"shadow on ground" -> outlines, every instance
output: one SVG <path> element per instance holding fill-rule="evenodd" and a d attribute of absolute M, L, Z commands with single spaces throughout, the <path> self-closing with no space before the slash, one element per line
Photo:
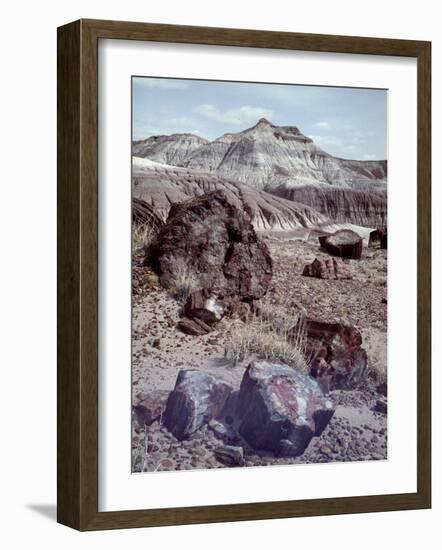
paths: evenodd
<path fill-rule="evenodd" d="M 56 511 L 57 509 L 55 504 L 26 504 L 25 507 L 30 510 L 35 512 L 46 518 L 51 520 L 56 521 Z"/>

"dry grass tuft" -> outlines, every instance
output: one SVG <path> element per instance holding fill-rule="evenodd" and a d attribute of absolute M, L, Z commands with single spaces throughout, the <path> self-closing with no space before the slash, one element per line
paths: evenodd
<path fill-rule="evenodd" d="M 132 240 L 134 251 L 142 248 L 148 247 L 152 241 L 155 235 L 155 232 L 151 226 L 147 223 L 140 224 L 138 223 L 132 223 Z"/>
<path fill-rule="evenodd" d="M 226 355 L 231 358 L 235 364 L 250 355 L 255 354 L 265 359 L 282 361 L 302 372 L 308 372 L 308 367 L 304 355 L 305 332 L 302 323 L 298 324 L 299 316 L 287 314 L 282 307 L 263 301 L 259 304 L 260 316 L 250 315 L 246 322 L 236 321 L 233 326 L 231 335 L 226 346 Z"/>
<path fill-rule="evenodd" d="M 171 293 L 176 300 L 183 304 L 185 303 L 190 295 L 199 288 L 199 283 L 198 279 L 183 260 L 182 262 L 177 262 L 176 267 L 176 275 L 173 287 L 171 289 Z"/>

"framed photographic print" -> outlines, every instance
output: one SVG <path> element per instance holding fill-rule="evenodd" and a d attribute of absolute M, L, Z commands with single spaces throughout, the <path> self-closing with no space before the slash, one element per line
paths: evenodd
<path fill-rule="evenodd" d="M 430 300 L 430 42 L 88 20 L 80 20 L 58 29 L 58 521 L 79 530 L 89 530 L 427 508 L 431 507 Z"/>

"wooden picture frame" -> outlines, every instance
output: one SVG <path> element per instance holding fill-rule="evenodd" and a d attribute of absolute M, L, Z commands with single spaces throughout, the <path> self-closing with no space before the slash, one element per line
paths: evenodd
<path fill-rule="evenodd" d="M 322 35 L 93 20 L 80 20 L 58 28 L 58 461 L 58 522 L 79 530 L 91 530 L 294 517 L 429 508 L 431 503 L 430 301 L 430 244 L 431 92 L 431 46 L 430 42 L 341 36 Z M 413 493 L 224 505 L 108 512 L 98 512 L 98 221 L 98 162 L 98 43 L 99 39 L 115 39 L 294 50 L 412 57 L 417 59 L 418 75 L 418 194 L 417 199 L 418 221 L 418 290 L 417 465 L 417 492 Z"/>

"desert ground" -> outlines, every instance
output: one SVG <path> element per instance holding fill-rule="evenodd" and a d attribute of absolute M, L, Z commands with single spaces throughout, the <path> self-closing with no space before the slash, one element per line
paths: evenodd
<path fill-rule="evenodd" d="M 316 232 L 302 228 L 292 231 L 259 233 L 269 250 L 273 263 L 273 277 L 261 307 L 286 324 L 294 323 L 301 316 L 357 327 L 362 336 L 362 345 L 368 355 L 368 364 L 363 376 L 352 389 L 335 389 L 326 394 L 336 411 L 321 435 L 313 438 L 304 453 L 295 457 L 276 457 L 272 452 L 255 450 L 236 433 L 226 433 L 222 419 L 208 423 L 183 440 L 178 440 L 163 425 L 162 414 L 151 423 L 141 422 L 135 410 L 138 403 L 154 392 L 165 398 L 174 388 L 178 373 L 184 369 L 196 369 L 213 374 L 238 388 L 246 368 L 254 360 L 260 358 L 261 350 L 248 350 L 238 353 L 242 335 L 253 321 L 247 308 L 239 308 L 216 324 L 209 334 L 193 335 L 182 333 L 177 326 L 182 314 L 184 297 L 160 285 L 158 275 L 145 264 L 145 251 L 140 243 L 134 242 L 133 265 L 133 336 L 132 381 L 134 413 L 132 445 L 132 468 L 134 472 L 143 472 L 217 468 L 233 465 L 218 450 L 224 444 L 242 447 L 244 454 L 243 466 L 254 466 L 377 460 L 387 460 L 386 382 L 387 378 L 387 250 L 368 247 L 365 239 L 361 260 L 344 260 L 352 278 L 341 280 L 325 279 L 303 276 L 303 268 L 316 258 L 326 260 L 331 256 L 320 247 Z"/>

